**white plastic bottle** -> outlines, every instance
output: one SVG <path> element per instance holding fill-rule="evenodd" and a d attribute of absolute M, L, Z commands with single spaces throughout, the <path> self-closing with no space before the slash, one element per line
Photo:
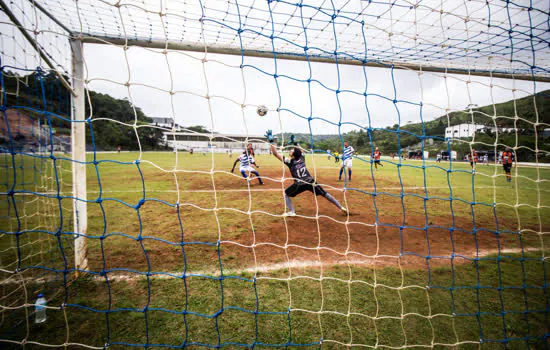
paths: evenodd
<path fill-rule="evenodd" d="M 39 294 L 35 304 L 35 323 L 42 323 L 46 321 L 46 299 L 45 299 L 43 294 Z"/>

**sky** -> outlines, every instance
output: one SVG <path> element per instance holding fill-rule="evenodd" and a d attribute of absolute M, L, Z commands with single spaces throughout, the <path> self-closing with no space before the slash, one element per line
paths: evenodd
<path fill-rule="evenodd" d="M 224 55 L 172 51 L 165 54 L 159 50 L 131 47 L 125 52 L 120 46 L 85 44 L 84 52 L 86 77 L 89 89 L 119 98 L 127 98 L 151 117 L 172 117 L 182 126 L 201 125 L 224 134 L 263 134 L 266 129 L 296 133 L 333 134 L 370 126 L 380 127 L 432 120 L 449 112 L 465 109 L 470 104 L 481 106 L 508 101 L 550 88 L 548 83 L 458 75 L 444 75 L 437 73 L 419 73 L 411 70 L 362 67 L 348 65 L 282 60 Z M 266 105 L 270 110 L 263 118 L 256 114 L 257 105 Z M 276 70 L 278 78 L 273 78 Z"/>

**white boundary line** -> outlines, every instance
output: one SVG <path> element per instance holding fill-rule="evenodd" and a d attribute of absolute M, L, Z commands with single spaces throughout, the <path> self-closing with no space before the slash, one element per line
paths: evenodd
<path fill-rule="evenodd" d="M 218 189 L 214 190 L 210 189 L 183 190 L 165 190 L 145 189 L 145 193 L 202 193 L 225 192 L 229 193 L 254 192 L 281 192 L 283 189 L 275 188 L 265 188 L 238 189 Z M 449 186 L 440 186 L 436 187 L 432 186 L 426 187 L 422 186 L 384 187 L 377 186 L 376 188 L 377 192 L 387 190 L 414 190 L 449 189 Z M 108 193 L 143 193 L 142 189 L 137 190 L 105 190 L 101 191 L 103 194 Z M 510 186 L 475 186 L 474 189 L 481 189 L 510 188 Z M 550 189 L 539 189 L 531 187 L 521 187 L 525 190 L 538 190 L 544 192 L 550 192 Z M 452 189 L 471 189 L 473 186 L 453 186 Z M 39 194 L 48 195 L 56 195 L 58 192 L 39 192 Z M 371 186 L 358 189 L 368 191 L 374 190 Z M 33 193 L 26 193 L 16 192 L 15 195 L 33 195 Z M 61 191 L 59 195 L 70 195 L 71 193 Z M 96 190 L 90 191 L 90 190 L 86 192 L 96 194 L 100 192 Z M 336 188 L 331 186 L 331 189 L 339 190 L 343 191 L 343 188 Z M 348 191 L 355 191 L 357 188 L 351 187 Z M 318 185 L 328 187 L 331 185 L 323 184 Z M 8 194 L 5 192 L 0 192 L 0 194 Z"/>
<path fill-rule="evenodd" d="M 517 162 L 513 164 L 523 167 L 536 168 L 550 168 L 550 163 L 546 163 L 538 162 L 540 163 L 524 162 Z M 358 160 L 365 164 L 370 164 L 370 155 L 357 155 Z M 118 151 L 88 151 L 87 154 L 114 154 L 119 153 Z M 173 154 L 173 151 L 141 151 L 141 153 L 148 154 L 158 153 L 159 154 Z M 406 160 L 402 160 L 401 163 L 406 165 L 409 162 L 420 163 L 424 160 L 408 159 Z M 382 159 L 396 163 L 399 163 L 399 159 L 392 159 L 388 156 L 381 156 Z M 452 162 L 455 165 L 470 165 L 465 161 L 456 160 Z M 326 157 L 328 154 L 319 153 L 315 153 L 314 156 L 319 157 Z M 120 154 L 125 154 L 136 153 L 139 151 L 121 151 Z M 503 165 L 492 162 L 487 165 L 500 167 Z M 423 162 L 437 163 L 435 159 L 428 159 Z M 320 166 L 317 168 L 335 168 L 330 166 Z M 214 152 L 214 154 L 221 155 L 227 155 L 226 153 L 220 152 L 218 153 Z M 441 164 L 449 164 L 449 161 L 441 161 Z M 334 163 L 335 167 L 339 167 L 341 163 Z M 187 154 L 187 152 L 177 152 L 183 154 Z M 483 165 L 478 162 L 478 166 Z M 269 155 L 267 154 L 258 154 L 261 155 Z M 312 154 L 306 154 L 310 156 Z"/>
<path fill-rule="evenodd" d="M 238 275 L 242 273 L 264 273 L 276 271 L 280 271 L 284 272 L 284 269 L 301 268 L 318 268 L 325 267 L 355 265 L 373 266 L 380 264 L 381 268 L 387 267 L 386 261 L 394 261 L 398 264 L 399 257 L 387 255 L 375 255 L 359 259 L 347 260 L 343 256 L 341 260 L 326 262 L 322 262 L 317 260 L 289 261 L 279 263 L 259 265 L 255 267 L 248 267 L 240 269 L 228 269 L 224 268 L 224 275 Z M 134 280 L 147 277 L 144 272 L 140 273 L 122 272 L 112 271 L 107 274 L 110 281 L 119 280 Z M 465 257 L 454 257 L 455 261 L 467 262 L 476 257 L 481 258 L 498 253 L 498 251 L 484 250 L 479 250 L 476 254 L 475 250 Z M 148 278 L 169 279 L 183 276 L 183 271 L 157 271 L 157 273 L 150 276 Z M 516 254 L 524 252 L 543 252 L 546 250 L 539 248 L 529 247 L 524 249 L 517 248 L 501 249 L 499 254 Z M 205 276 L 220 277 L 218 269 L 207 270 L 188 271 L 187 276 L 197 276 L 201 275 Z M 57 279 L 43 277 L 39 278 L 25 277 L 25 281 L 34 281 L 38 283 Z M 9 277 L 4 280 L 0 281 L 0 285 L 20 283 L 21 279 L 14 280 Z M 105 277 L 99 276 L 93 276 L 92 278 L 97 281 L 105 281 Z M 259 276 L 258 279 L 276 279 L 278 278 L 264 277 Z M 1 269 L 2 272 L 13 274 L 15 272 Z M 436 260 L 450 260 L 450 256 Z M 298 278 L 302 275 L 297 275 L 292 278 Z M 550 258 L 545 256 L 545 261 Z"/>

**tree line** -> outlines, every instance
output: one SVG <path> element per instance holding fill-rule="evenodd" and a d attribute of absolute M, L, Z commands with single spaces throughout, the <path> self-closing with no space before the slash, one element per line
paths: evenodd
<path fill-rule="evenodd" d="M 470 152 L 470 141 L 474 141 L 477 150 L 494 150 L 494 142 L 512 147 L 521 146 L 517 151 L 518 160 L 532 161 L 536 159 L 535 149 L 540 150 L 538 161 L 550 161 L 550 157 L 546 156 L 546 152 L 550 152 L 550 138 L 543 136 L 543 131 L 550 123 L 550 89 L 530 96 L 493 105 L 481 106 L 466 106 L 464 110 L 450 113 L 431 121 L 389 126 L 385 128 L 364 128 L 339 135 L 322 135 L 296 134 L 296 140 L 304 147 L 324 151 L 328 149 L 335 151 L 342 150 L 344 140 L 349 142 L 360 154 L 370 154 L 375 147 L 379 147 L 386 154 L 397 153 L 417 147 L 422 140 L 433 139 L 433 144 L 423 146 L 433 153 L 450 148 L 458 152 L 460 157 Z M 162 130 L 149 126 L 152 121 L 138 106 L 134 105 L 127 99 L 117 99 L 108 95 L 89 90 L 86 99 L 86 116 L 91 116 L 91 122 L 87 123 L 86 136 L 88 148 L 94 148 L 98 150 L 115 150 L 119 146 L 126 150 L 137 150 L 139 141 L 143 150 L 165 149 L 162 143 Z M 70 94 L 63 86 L 55 74 L 36 70 L 23 76 L 4 70 L 2 83 L 6 93 L 6 106 L 27 106 L 31 113 L 50 112 L 47 117 L 50 124 L 59 133 L 70 133 Z M 450 142 L 445 139 L 445 127 L 472 122 L 489 128 L 516 128 L 511 132 L 477 132 L 473 138 Z M 210 132 L 205 127 L 195 126 L 187 129 L 199 132 Z M 110 120 L 95 120 L 103 117 Z M 283 136 L 288 140 L 290 135 Z"/>
<path fill-rule="evenodd" d="M 117 99 L 108 95 L 88 90 L 85 99 L 85 118 L 91 117 L 86 124 L 86 143 L 88 149 L 105 150 L 115 150 L 120 146 L 126 150 L 138 150 L 140 143 L 143 150 L 163 149 L 162 142 L 162 131 L 157 128 L 151 127 L 152 118 L 148 117 L 138 106 L 134 105 L 127 99 Z M 41 118 L 43 124 L 49 124 L 55 131 L 57 135 L 70 134 L 71 118 L 71 97 L 69 91 L 62 86 L 56 74 L 39 71 L 34 71 L 26 75 L 20 75 L 14 72 L 4 71 L 3 76 L 3 86 L 6 92 L 6 107 L 18 107 L 25 106 L 19 110 L 33 118 Z M 111 120 L 96 120 L 105 118 Z"/>
<path fill-rule="evenodd" d="M 317 137 L 306 134 L 299 134 L 295 136 L 303 147 L 315 149 L 320 152 L 327 150 L 342 152 L 344 140 L 349 142 L 359 154 L 370 154 L 376 146 L 387 155 L 391 153 L 397 154 L 409 150 L 425 148 L 434 157 L 437 152 L 450 150 L 457 151 L 459 159 L 471 152 L 471 141 L 476 150 L 495 151 L 495 143 L 499 144 L 496 151 L 503 151 L 505 147 L 521 147 L 516 150 L 517 159 L 521 161 L 529 161 L 550 162 L 550 137 L 544 135 L 544 129 L 550 128 L 550 89 L 526 97 L 498 104 L 466 109 L 462 111 L 456 111 L 427 122 L 402 125 L 397 124 L 383 128 L 365 128 L 338 135 Z M 445 131 L 446 127 L 460 124 L 473 124 L 487 126 L 487 130 L 476 132 L 473 137 L 456 140 L 446 140 Z M 433 144 L 426 141 L 433 138 Z M 284 139 L 288 139 L 290 135 L 285 135 Z M 498 128 L 497 132 L 490 129 Z M 516 129 L 511 131 L 501 129 Z M 538 155 L 534 150 L 539 149 Z"/>

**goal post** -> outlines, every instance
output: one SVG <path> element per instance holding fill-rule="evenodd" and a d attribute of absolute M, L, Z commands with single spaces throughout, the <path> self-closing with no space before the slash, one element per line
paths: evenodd
<path fill-rule="evenodd" d="M 78 277 L 80 270 L 88 270 L 86 237 L 88 220 L 86 183 L 87 179 L 86 169 L 88 163 L 86 157 L 86 126 L 85 105 L 84 72 L 83 45 L 81 41 L 72 39 L 70 43 L 72 55 L 72 86 L 75 96 L 71 96 L 72 114 L 71 131 L 72 153 L 72 175 L 73 187 L 74 227 L 75 237 L 74 241 L 75 247 L 75 272 Z"/>

